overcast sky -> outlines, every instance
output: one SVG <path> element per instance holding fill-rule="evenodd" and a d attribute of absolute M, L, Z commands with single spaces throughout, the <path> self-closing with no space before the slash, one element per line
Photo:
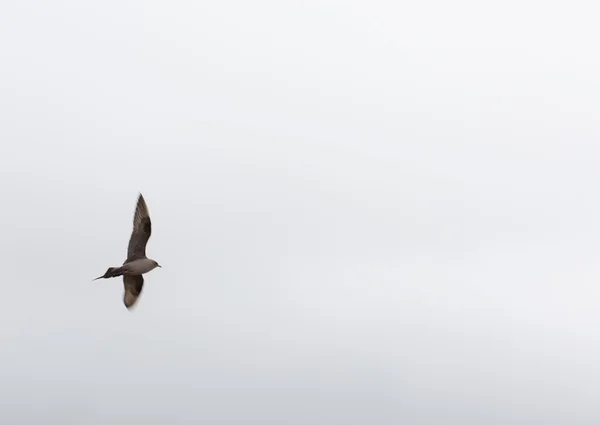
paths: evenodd
<path fill-rule="evenodd" d="M 598 9 L 594 2 L 502 1 L 274 1 L 3 1 L 0 6 L 0 292 L 0 422 L 8 424 L 415 425 L 575 425 L 600 423 L 600 261 L 600 161 L 600 71 Z M 90 280 L 124 261 L 138 191 L 145 195 L 154 225 L 146 253 L 164 267 L 150 272 L 136 308 L 129 312 L 122 303 L 122 280 Z"/>

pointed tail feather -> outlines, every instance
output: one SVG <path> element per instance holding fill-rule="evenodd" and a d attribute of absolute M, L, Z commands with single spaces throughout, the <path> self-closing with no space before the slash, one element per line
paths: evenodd
<path fill-rule="evenodd" d="M 123 273 L 123 268 L 121 267 L 109 267 L 105 273 L 105 274 L 94 279 L 93 280 L 93 281 L 104 278 L 109 278 L 121 276 Z"/>

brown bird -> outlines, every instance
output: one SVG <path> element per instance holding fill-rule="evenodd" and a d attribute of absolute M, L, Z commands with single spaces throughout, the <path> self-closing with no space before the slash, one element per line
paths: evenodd
<path fill-rule="evenodd" d="M 151 235 L 151 222 L 146 202 L 140 192 L 138 199 L 133 222 L 133 230 L 128 245 L 127 258 L 121 267 L 109 267 L 103 276 L 100 276 L 93 280 L 123 276 L 124 290 L 125 290 L 123 299 L 125 306 L 129 309 L 135 304 L 142 290 L 144 282 L 143 274 L 147 273 L 157 267 L 161 267 L 156 261 L 147 258 L 145 250 L 148 241 Z"/>

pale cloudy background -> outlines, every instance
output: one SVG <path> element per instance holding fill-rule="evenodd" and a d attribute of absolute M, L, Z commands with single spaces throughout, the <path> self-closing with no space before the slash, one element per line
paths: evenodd
<path fill-rule="evenodd" d="M 600 225 L 600 121 L 599 9 L 594 2 L 368 1 L 24 1 L 4 0 L 0 6 L 0 266 L 0 422 L 8 424 L 250 424 L 263 425 L 600 424 Z M 120 280 L 90 282 L 107 268 L 123 262 L 138 190 L 147 198 L 154 226 L 147 253 L 164 267 L 147 275 L 145 290 L 134 312 L 124 309 Z"/>

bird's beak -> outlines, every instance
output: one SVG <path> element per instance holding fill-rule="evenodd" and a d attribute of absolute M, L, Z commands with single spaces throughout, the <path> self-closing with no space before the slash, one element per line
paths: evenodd
<path fill-rule="evenodd" d="M 162 267 L 162 266 L 158 264 L 157 263 L 157 267 L 163 268 Z"/>

